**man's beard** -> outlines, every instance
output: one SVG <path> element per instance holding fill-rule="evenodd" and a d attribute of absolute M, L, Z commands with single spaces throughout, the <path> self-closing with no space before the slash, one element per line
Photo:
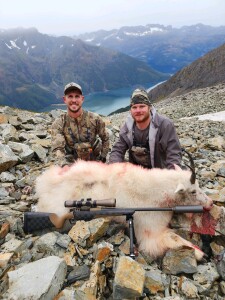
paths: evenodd
<path fill-rule="evenodd" d="M 136 122 L 139 123 L 143 123 L 147 120 L 149 119 L 150 114 L 146 114 L 148 115 L 143 115 L 145 116 L 141 115 L 139 116 L 133 117 Z M 138 120 L 139 117 L 141 117 L 141 120 Z"/>
<path fill-rule="evenodd" d="M 70 112 L 77 113 L 81 108 L 81 106 L 80 106 L 76 109 L 71 109 L 69 106 L 68 108 Z"/>

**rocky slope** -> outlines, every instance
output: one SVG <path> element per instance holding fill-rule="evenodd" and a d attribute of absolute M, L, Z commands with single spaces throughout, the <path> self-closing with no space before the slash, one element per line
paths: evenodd
<path fill-rule="evenodd" d="M 203 244 L 199 234 L 192 234 L 192 241 L 204 249 L 210 256 L 203 261 L 196 263 L 191 249 L 182 249 L 175 251 L 170 251 L 160 260 L 155 261 L 150 257 L 141 252 L 135 262 L 126 256 L 129 252 L 129 239 L 124 233 L 124 228 L 119 225 L 113 225 L 101 219 L 95 220 L 85 223 L 77 222 L 75 228 L 78 238 L 71 234 L 53 231 L 44 232 L 40 235 L 25 235 L 22 226 L 22 220 L 23 212 L 31 210 L 36 201 L 34 184 L 37 176 L 51 164 L 50 149 L 50 126 L 53 120 L 61 111 L 54 111 L 50 113 L 37 114 L 25 111 L 17 110 L 4 106 L 0 110 L 0 181 L 0 242 L 1 246 L 0 263 L 0 293 L 4 294 L 3 299 L 135 299 L 146 293 L 145 299 L 157 300 L 162 299 L 209 299 L 222 300 L 225 296 L 225 242 L 224 237 L 225 229 L 222 224 L 217 237 L 208 237 L 207 245 Z M 196 90 L 185 95 L 167 99 L 155 105 L 159 111 L 173 119 L 182 145 L 193 154 L 197 170 L 197 175 L 201 186 L 214 200 L 216 205 L 225 214 L 225 135 L 224 131 L 225 121 L 198 120 L 197 115 L 213 112 L 225 111 L 225 85 L 221 84 L 213 87 Z M 123 113 L 106 118 L 107 126 L 112 144 L 118 135 L 119 127 L 128 114 Z M 189 233 L 177 228 L 178 233 L 190 239 Z"/>
<path fill-rule="evenodd" d="M 187 98 L 186 95 L 183 97 L 175 98 L 175 101 L 180 100 L 177 106 L 177 110 L 185 112 L 185 106 L 189 106 L 192 105 L 192 97 L 197 101 L 196 105 L 202 106 L 202 102 L 200 98 L 199 100 L 197 94 L 198 96 L 199 91 L 194 92 L 196 89 L 207 88 L 214 89 L 214 85 L 223 84 L 225 83 L 225 74 L 224 70 L 225 58 L 225 44 L 220 47 L 210 52 L 201 58 L 197 60 L 188 66 L 179 71 L 168 80 L 164 82 L 149 90 L 148 93 L 149 97 L 153 103 L 161 101 L 162 99 L 166 99 L 166 102 L 159 102 L 161 103 L 167 103 L 173 97 L 186 94 L 190 92 L 190 97 Z M 124 112 L 129 110 L 129 106 L 121 108 L 110 114 L 119 113 Z M 217 97 L 214 102 L 214 100 L 210 98 L 208 101 L 212 101 L 212 106 L 217 105 Z M 206 89 L 206 98 L 211 94 L 208 94 Z M 191 110 L 186 113 L 192 114 Z M 211 111 L 210 104 L 208 109 Z M 190 101 L 190 105 L 186 102 Z M 201 113 L 207 113 L 205 111 Z"/>
<path fill-rule="evenodd" d="M 149 96 L 151 100 L 155 102 L 161 100 L 165 98 L 181 95 L 198 88 L 203 88 L 217 84 L 225 82 L 225 73 L 224 69 L 225 59 L 225 43 L 223 45 L 213 50 L 182 69 L 165 82 L 157 86 L 149 92 Z"/>

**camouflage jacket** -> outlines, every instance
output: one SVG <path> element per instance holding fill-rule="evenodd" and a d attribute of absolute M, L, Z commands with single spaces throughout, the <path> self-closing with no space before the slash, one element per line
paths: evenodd
<path fill-rule="evenodd" d="M 77 118 L 73 118 L 69 117 L 67 113 L 63 114 L 54 121 L 52 125 L 52 154 L 58 156 L 65 157 L 65 155 L 73 153 L 74 149 L 75 149 L 77 157 L 75 159 L 79 158 L 81 159 L 88 160 L 92 159 L 95 160 L 100 155 L 104 158 L 106 157 L 109 150 L 109 136 L 106 129 L 105 124 L 101 117 L 93 112 L 83 111 L 82 115 Z M 93 148 L 92 158 L 89 157 L 90 152 Z M 94 148 L 97 138 L 98 140 L 98 146 Z"/>

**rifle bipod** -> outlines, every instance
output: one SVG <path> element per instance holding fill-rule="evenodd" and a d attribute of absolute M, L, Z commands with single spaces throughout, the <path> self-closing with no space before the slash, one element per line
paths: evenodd
<path fill-rule="evenodd" d="M 134 229 L 133 218 L 133 214 L 128 214 L 126 217 L 126 221 L 128 221 L 129 227 L 130 243 L 130 252 L 129 256 L 133 259 L 135 259 L 136 255 L 134 252 L 134 236 L 135 234 Z"/>

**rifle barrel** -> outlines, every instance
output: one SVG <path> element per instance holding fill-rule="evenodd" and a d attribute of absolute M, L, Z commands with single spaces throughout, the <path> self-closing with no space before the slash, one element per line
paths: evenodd
<path fill-rule="evenodd" d="M 203 206 L 197 205 L 191 205 L 193 206 L 185 205 L 181 206 L 167 207 L 148 207 L 124 208 L 112 208 L 112 210 L 117 209 L 137 211 L 172 211 L 176 213 L 200 213 L 204 212 L 204 210 Z M 102 208 L 102 210 L 105 210 L 105 208 Z"/>
<path fill-rule="evenodd" d="M 134 208 L 100 208 L 96 210 L 80 211 L 74 210 L 73 212 L 75 221 L 76 220 L 86 220 L 84 221 L 90 220 L 97 217 L 116 216 L 133 216 L 135 212 L 140 211 L 138 212 L 149 211 L 171 211 L 179 213 L 199 213 L 204 211 L 204 208 L 201 206 L 177 206 L 173 207 L 163 207 L 155 208 L 157 207 L 150 208 L 152 207 Z"/>

